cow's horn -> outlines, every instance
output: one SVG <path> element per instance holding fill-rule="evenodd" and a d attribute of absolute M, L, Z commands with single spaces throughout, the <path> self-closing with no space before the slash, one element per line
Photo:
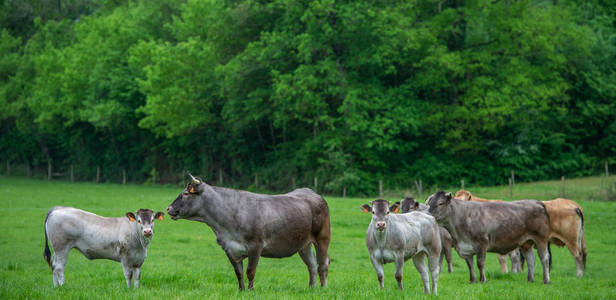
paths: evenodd
<path fill-rule="evenodd" d="M 192 182 L 195 184 L 199 184 L 202 182 L 199 179 L 195 178 L 192 174 L 188 173 L 188 174 L 191 178 Z"/>

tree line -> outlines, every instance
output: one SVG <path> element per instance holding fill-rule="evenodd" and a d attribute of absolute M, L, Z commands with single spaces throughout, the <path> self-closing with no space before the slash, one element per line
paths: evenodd
<path fill-rule="evenodd" d="M 373 195 L 381 178 L 392 188 L 411 186 L 417 178 L 428 185 L 451 185 L 463 178 L 468 183 L 487 185 L 506 183 L 513 169 L 519 182 L 596 174 L 616 160 L 616 4 L 603 0 L 547 1 L 525 0 L 428 1 L 252 0 L 96 0 L 20 1 L 0 1 L 0 154 L 9 169 L 87 180 L 175 183 L 184 182 L 187 169 L 208 181 L 241 188 L 260 188 L 276 191 L 310 185 L 318 178 L 320 192 Z"/>

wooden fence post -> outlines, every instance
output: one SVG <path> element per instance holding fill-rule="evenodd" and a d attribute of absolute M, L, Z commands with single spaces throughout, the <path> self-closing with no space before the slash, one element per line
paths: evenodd
<path fill-rule="evenodd" d="M 382 185 L 383 181 L 381 178 L 379 181 L 379 198 L 383 197 L 383 187 Z"/>
<path fill-rule="evenodd" d="M 465 182 L 462 178 L 461 183 L 461 187 L 463 191 L 465 188 Z"/>
<path fill-rule="evenodd" d="M 100 183 L 100 165 L 97 165 L 96 178 L 96 183 Z"/>
<path fill-rule="evenodd" d="M 255 188 L 258 188 L 258 173 L 255 173 L 255 177 L 254 182 Z"/>
<path fill-rule="evenodd" d="M 48 169 L 47 176 L 49 182 L 52 178 L 52 165 L 50 160 L 48 160 Z"/>
<path fill-rule="evenodd" d="M 318 190 L 318 180 L 316 176 L 314 178 L 314 192 L 317 193 L 319 192 L 317 192 Z"/>
<path fill-rule="evenodd" d="M 419 199 L 423 199 L 422 190 L 422 183 L 421 178 L 419 181 L 415 180 L 414 182 L 416 187 L 419 194 Z"/>
<path fill-rule="evenodd" d="M 513 168 L 511 171 L 511 176 L 512 184 L 515 185 L 515 176 Z"/>
<path fill-rule="evenodd" d="M 606 177 L 609 177 L 609 175 L 608 162 L 606 159 L 605 164 L 605 173 Z"/>
<path fill-rule="evenodd" d="M 296 179 L 294 175 L 292 178 L 292 186 L 293 190 L 296 189 Z"/>
<path fill-rule="evenodd" d="M 345 198 L 346 198 L 346 189 L 347 191 L 346 185 L 344 188 L 343 186 L 343 190 L 342 197 Z"/>
<path fill-rule="evenodd" d="M 513 200 L 513 179 L 511 178 L 508 179 L 509 187 L 509 192 L 510 200 Z"/>
<path fill-rule="evenodd" d="M 219 177 L 218 184 L 219 186 L 223 186 L 223 179 L 222 168 L 219 168 L 219 175 L 218 173 Z"/>
<path fill-rule="evenodd" d="M 122 170 L 122 184 L 126 184 L 126 170 L 124 167 Z"/>
<path fill-rule="evenodd" d="M 561 176 L 561 197 L 564 198 L 565 198 L 565 177 L 563 176 Z"/>
<path fill-rule="evenodd" d="M 30 162 L 29 159 L 26 163 L 26 173 L 27 177 L 31 177 L 31 169 Z"/>
<path fill-rule="evenodd" d="M 74 182 L 74 167 L 72 163 L 70 166 L 70 178 L 71 182 Z"/>

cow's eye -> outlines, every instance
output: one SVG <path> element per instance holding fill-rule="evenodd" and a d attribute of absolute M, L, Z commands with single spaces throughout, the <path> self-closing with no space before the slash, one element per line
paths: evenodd
<path fill-rule="evenodd" d="M 137 223 L 141 223 L 141 220 L 140 219 L 136 220 L 139 222 Z"/>

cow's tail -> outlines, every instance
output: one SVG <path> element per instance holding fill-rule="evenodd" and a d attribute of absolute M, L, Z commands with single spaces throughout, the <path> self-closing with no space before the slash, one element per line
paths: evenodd
<path fill-rule="evenodd" d="M 47 224 L 47 223 L 49 216 L 54 209 L 53 207 L 52 209 L 50 209 L 46 215 L 45 221 L 44 224 L 45 244 L 44 253 L 44 258 L 47 262 L 50 267 L 53 271 L 53 267 L 51 263 L 51 252 L 48 243 Z"/>
<path fill-rule="evenodd" d="M 552 263 L 551 245 L 551 244 L 552 243 L 548 242 L 547 247 L 549 258 L 548 267 L 549 271 L 551 271 Z"/>
<path fill-rule="evenodd" d="M 586 258 L 587 254 L 586 249 L 585 232 L 584 227 L 584 218 L 582 210 L 576 206 L 575 211 L 578 215 L 580 218 L 580 222 L 581 222 L 578 233 L 578 248 L 581 250 L 582 254 L 582 261 L 583 267 L 585 270 L 586 266 Z"/>

